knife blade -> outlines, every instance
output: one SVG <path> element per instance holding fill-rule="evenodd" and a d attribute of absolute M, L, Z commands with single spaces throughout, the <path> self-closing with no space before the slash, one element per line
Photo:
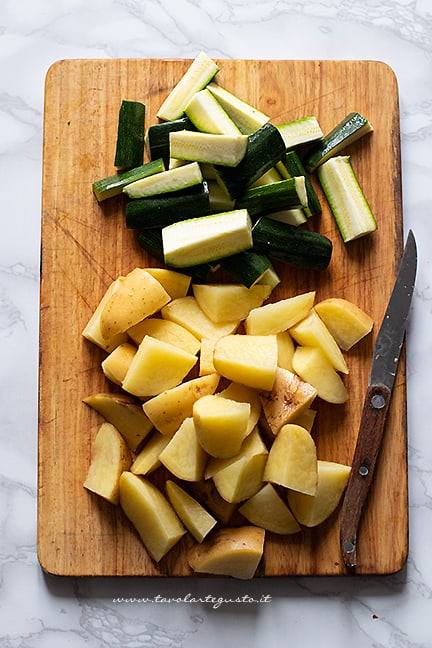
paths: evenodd
<path fill-rule="evenodd" d="M 364 402 L 350 476 L 342 505 L 340 527 L 340 546 L 345 567 L 354 570 L 357 565 L 357 534 L 364 506 L 370 489 L 382 439 L 398 364 L 405 336 L 406 327 L 415 281 L 417 266 L 417 251 L 415 237 L 410 229 L 407 239 L 395 284 L 380 328 L 376 339 L 370 376 Z"/>

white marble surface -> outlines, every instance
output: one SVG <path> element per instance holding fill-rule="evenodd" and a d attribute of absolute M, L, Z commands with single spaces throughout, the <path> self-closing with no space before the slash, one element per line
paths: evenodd
<path fill-rule="evenodd" d="M 0 646 L 7 648 L 119 646 L 123 648 L 225 646 L 271 647 L 276 645 L 366 648 L 432 647 L 432 561 L 430 555 L 432 524 L 432 444 L 430 438 L 430 366 L 432 358 L 431 334 L 432 224 L 430 189 L 432 177 L 432 2 L 426 0 L 119 0 L 2 0 L 0 7 L 0 173 L 3 232 L 0 245 Z M 215 57 L 238 58 L 379 59 L 394 68 L 399 82 L 401 114 L 404 211 L 405 227 L 414 229 L 418 243 L 420 263 L 408 335 L 409 478 L 410 482 L 410 553 L 406 568 L 399 574 L 383 578 L 303 579 L 242 583 L 126 579 L 66 580 L 43 576 L 36 556 L 38 313 L 41 164 L 44 77 L 50 64 L 59 59 L 82 57 L 193 57 L 200 48 Z M 267 603 L 189 603 L 187 595 L 204 598 L 269 597 Z M 156 597 L 174 597 L 186 597 L 183 603 L 160 603 Z M 115 598 L 136 598 L 135 602 L 115 602 Z"/>

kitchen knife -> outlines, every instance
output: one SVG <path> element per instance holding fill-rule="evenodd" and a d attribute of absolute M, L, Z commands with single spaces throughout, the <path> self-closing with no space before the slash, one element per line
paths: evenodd
<path fill-rule="evenodd" d="M 407 239 L 396 282 L 380 329 L 376 339 L 369 383 L 367 388 L 351 471 L 341 510 L 340 539 L 342 556 L 346 567 L 354 569 L 357 563 L 357 533 L 363 508 L 369 492 L 380 447 L 400 355 L 403 344 L 415 280 L 417 264 L 417 254 L 415 238 L 410 229 Z"/>

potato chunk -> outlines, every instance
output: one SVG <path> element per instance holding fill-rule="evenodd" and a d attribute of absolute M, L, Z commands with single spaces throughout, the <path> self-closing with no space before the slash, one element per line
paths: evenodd
<path fill-rule="evenodd" d="M 173 345 L 151 337 L 145 336 L 133 358 L 122 384 L 123 389 L 128 392 L 140 397 L 154 396 L 166 390 L 178 386 L 197 362 L 197 357 Z"/>
<path fill-rule="evenodd" d="M 213 322 L 226 322 L 232 320 L 242 320 L 247 317 L 251 309 L 261 306 L 264 301 L 268 298 L 271 292 L 271 287 L 264 284 L 257 284 L 249 288 L 239 284 L 195 284 L 192 286 L 194 296 L 200 307 Z"/>
<path fill-rule="evenodd" d="M 223 398 L 217 395 L 207 395 L 196 401 L 193 407 L 193 420 L 195 425 L 198 441 L 207 453 L 214 457 L 230 457 L 238 453 L 242 444 L 248 433 L 248 428 L 250 412 L 250 404 Z"/>
<path fill-rule="evenodd" d="M 283 425 L 291 422 L 308 408 L 314 400 L 317 394 L 317 390 L 313 386 L 299 378 L 296 374 L 284 369 L 278 368 L 276 374 L 272 391 L 260 391 L 259 395 L 266 420 L 272 433 L 276 435 Z"/>
<path fill-rule="evenodd" d="M 136 451 L 139 446 L 147 436 L 153 428 L 153 424 L 144 413 L 141 406 L 136 399 L 129 395 L 112 393 L 97 393 L 82 399 L 85 403 L 100 413 L 105 419 L 116 427 L 125 440 L 128 446 L 132 451 Z"/>
<path fill-rule="evenodd" d="M 200 350 L 200 343 L 198 339 L 182 326 L 171 321 L 153 317 L 149 317 L 130 328 L 127 332 L 131 339 L 138 345 L 140 344 L 146 335 L 178 347 L 183 350 L 194 355 Z"/>
<path fill-rule="evenodd" d="M 186 418 L 192 416 L 194 403 L 200 398 L 207 394 L 212 394 L 216 391 L 220 378 L 219 374 L 212 374 L 187 381 L 150 399 L 143 404 L 143 410 L 153 424 L 162 434 L 171 435 L 175 433 Z"/>
<path fill-rule="evenodd" d="M 120 344 L 102 361 L 101 366 L 104 375 L 113 383 L 121 386 L 133 359 L 136 353 L 137 349 L 134 345 L 127 342 Z"/>
<path fill-rule="evenodd" d="M 341 378 L 319 348 L 298 346 L 293 357 L 293 367 L 295 372 L 305 381 L 312 385 L 317 390 L 317 394 L 321 399 L 334 404 L 341 404 L 347 401 L 348 395 L 347 390 Z"/>
<path fill-rule="evenodd" d="M 158 281 L 142 268 L 136 268 L 120 279 L 109 298 L 106 302 L 100 316 L 100 329 L 103 339 L 110 339 L 114 335 L 124 332 L 132 326 L 161 309 L 166 304 L 170 301 L 170 296 Z"/>
<path fill-rule="evenodd" d="M 99 429 L 93 444 L 92 459 L 84 484 L 86 489 L 97 494 L 113 504 L 118 504 L 119 500 L 119 487 L 120 477 L 124 470 L 129 470 L 131 462 L 131 455 L 124 439 L 112 424 L 104 422 Z"/>
<path fill-rule="evenodd" d="M 307 430 L 295 424 L 287 424 L 281 428 L 271 447 L 264 474 L 264 480 L 298 491 L 311 495 L 316 494 L 317 484 L 317 462 L 316 447 L 312 437 Z"/>
<path fill-rule="evenodd" d="M 316 494 L 313 496 L 293 491 L 289 491 L 288 496 L 288 502 L 294 515 L 299 523 L 309 527 L 313 527 L 319 525 L 333 513 L 338 505 L 348 481 L 351 470 L 350 466 L 333 462 L 318 460 L 318 481 Z"/>
<path fill-rule="evenodd" d="M 302 529 L 295 518 L 272 484 L 267 483 L 254 495 L 240 506 L 239 511 L 249 522 L 255 525 L 277 534 L 285 535 L 297 533 Z"/>
<path fill-rule="evenodd" d="M 309 312 L 313 305 L 315 297 L 315 292 L 311 291 L 256 308 L 251 310 L 245 322 L 247 335 L 270 335 L 285 331 L 305 317 Z"/>
<path fill-rule="evenodd" d="M 203 478 L 204 471 L 208 456 L 199 441 L 193 419 L 191 417 L 184 420 L 178 430 L 173 436 L 170 441 L 160 454 L 159 459 L 162 464 L 174 475 L 180 479 L 187 481 L 198 481 Z"/>
<path fill-rule="evenodd" d="M 146 475 L 157 469 L 161 464 L 159 457 L 161 453 L 171 440 L 171 437 L 167 435 L 163 435 L 156 430 L 155 430 L 151 437 L 137 455 L 129 470 L 135 474 Z"/>
<path fill-rule="evenodd" d="M 239 326 L 240 320 L 236 319 L 233 321 L 216 323 L 209 318 L 199 306 L 197 300 L 191 295 L 173 300 L 162 309 L 162 317 L 182 325 L 200 340 L 203 338 L 217 338 L 234 332 Z"/>
<path fill-rule="evenodd" d="M 178 485 L 169 479 L 165 486 L 167 495 L 171 504 L 187 529 L 198 542 L 202 542 L 204 539 L 217 523 L 217 521 L 201 504 Z"/>
<path fill-rule="evenodd" d="M 234 382 L 240 383 L 257 389 L 272 390 L 277 367 L 278 352 L 276 335 L 266 335 L 258 336 L 234 334 L 221 337 L 215 345 L 214 358 L 215 369 L 223 376 Z"/>
<path fill-rule="evenodd" d="M 373 327 L 373 319 L 355 304 L 342 298 L 327 298 L 315 305 L 315 309 L 331 333 L 342 350 L 347 351 L 351 348 L 371 331 Z"/>
<path fill-rule="evenodd" d="M 120 477 L 120 504 L 124 512 L 137 531 L 148 553 L 158 563 L 174 545 L 179 541 L 186 531 L 174 510 L 168 501 L 155 485 L 144 478 L 126 471 Z"/>
<path fill-rule="evenodd" d="M 263 554 L 265 535 L 265 530 L 254 526 L 242 526 L 244 527 L 225 528 L 215 533 L 212 538 L 206 539 L 204 543 L 195 545 L 189 552 L 188 557 L 189 566 L 196 572 L 228 576 L 241 579 L 249 579 L 253 577 Z"/>
<path fill-rule="evenodd" d="M 112 294 L 114 293 L 121 282 L 120 277 L 113 282 L 109 286 L 96 308 L 82 332 L 83 337 L 104 350 L 109 353 L 115 349 L 120 344 L 129 340 L 128 335 L 124 332 L 113 334 L 107 338 L 102 337 L 100 322 L 101 315 Z"/>

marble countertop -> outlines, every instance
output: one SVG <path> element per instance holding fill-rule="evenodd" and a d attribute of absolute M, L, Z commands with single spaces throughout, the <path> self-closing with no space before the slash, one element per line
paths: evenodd
<path fill-rule="evenodd" d="M 432 4 L 427 0 L 168 0 L 24 0 L 18 4 L 5 0 L 0 8 L 0 177 L 3 199 L 3 235 L 0 239 L 0 448 L 0 645 L 6 648 L 32 648 L 49 646 L 145 648 L 149 647 L 248 646 L 256 648 L 283 645 L 326 648 L 330 646 L 412 648 L 432 646 L 432 563 L 429 552 L 432 527 L 432 444 L 430 440 L 428 380 L 432 352 L 431 335 L 432 223 L 429 190 L 432 174 Z M 418 243 L 419 267 L 408 332 L 408 391 L 410 552 L 405 569 L 387 577 L 303 578 L 241 582 L 221 580 L 65 579 L 43 575 L 36 554 L 39 260 L 44 81 L 48 67 L 63 58 L 194 57 L 199 49 L 219 58 L 308 59 L 373 59 L 387 62 L 397 74 L 400 96 L 404 216 L 405 231 L 412 227 Z"/>

